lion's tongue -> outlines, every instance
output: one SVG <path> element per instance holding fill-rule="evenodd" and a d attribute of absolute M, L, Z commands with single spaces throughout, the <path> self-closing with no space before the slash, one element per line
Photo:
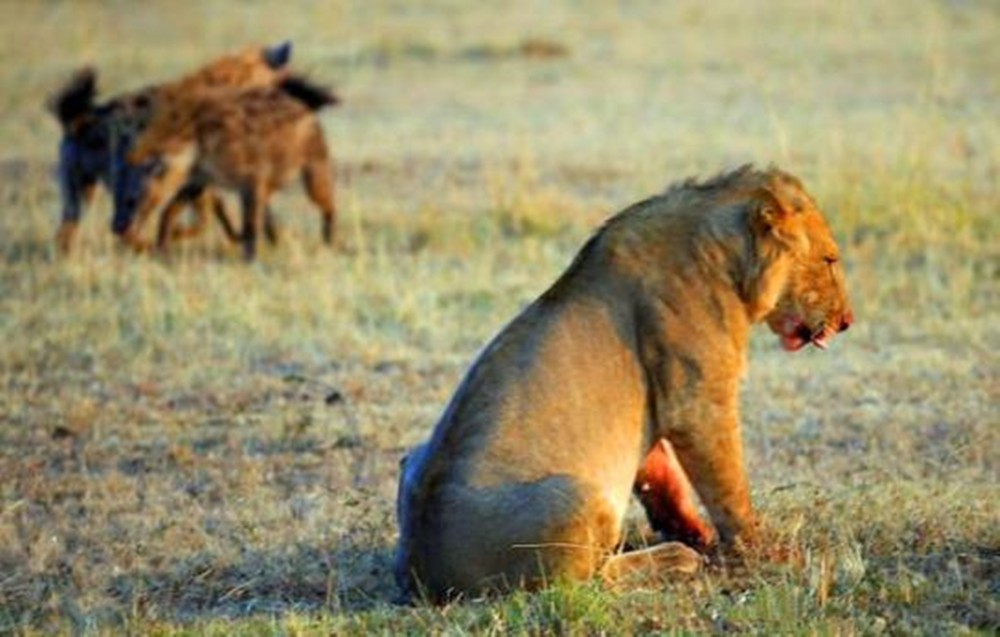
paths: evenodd
<path fill-rule="evenodd" d="M 804 346 L 808 342 L 797 334 L 786 334 L 781 336 L 781 344 L 784 350 L 791 352 L 792 351 L 796 351 Z"/>

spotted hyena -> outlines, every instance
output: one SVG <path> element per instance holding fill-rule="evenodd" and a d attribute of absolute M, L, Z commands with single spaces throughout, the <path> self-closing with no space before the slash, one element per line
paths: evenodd
<path fill-rule="evenodd" d="M 97 72 L 91 68 L 85 68 L 73 74 L 48 102 L 48 108 L 60 123 L 62 129 L 57 170 L 62 202 L 61 221 L 57 236 L 57 244 L 61 251 L 69 251 L 80 219 L 100 183 L 118 200 L 126 194 L 124 186 L 132 169 L 125 160 L 135 138 L 146 126 L 159 96 L 166 92 L 189 91 L 207 87 L 247 87 L 272 85 L 284 78 L 291 55 L 291 43 L 286 42 L 273 47 L 257 47 L 217 59 L 190 75 L 171 83 L 149 87 L 116 97 L 103 103 L 97 103 Z M 197 214 L 195 226 L 172 233 L 175 237 L 196 233 L 210 210 L 219 217 L 227 234 L 235 240 L 239 234 L 232 226 L 217 195 L 198 184 L 189 184 L 179 190 L 170 207 L 174 215 L 188 205 L 192 205 Z M 172 234 L 164 225 L 160 232 L 162 242 Z"/>
<path fill-rule="evenodd" d="M 336 95 L 300 77 L 290 76 L 276 86 L 244 90 L 177 91 L 161 99 L 147 128 L 137 140 L 128 161 L 143 170 L 144 178 L 134 187 L 135 205 L 116 206 L 113 228 L 129 243 L 142 248 L 141 229 L 146 219 L 174 197 L 180 188 L 192 181 L 237 192 L 242 203 L 244 255 L 249 261 L 255 257 L 256 240 L 265 222 L 265 210 L 270 197 L 294 175 L 301 174 L 308 196 L 321 211 L 323 240 L 332 245 L 335 222 L 334 187 L 331 158 L 315 111 L 338 102 Z"/>

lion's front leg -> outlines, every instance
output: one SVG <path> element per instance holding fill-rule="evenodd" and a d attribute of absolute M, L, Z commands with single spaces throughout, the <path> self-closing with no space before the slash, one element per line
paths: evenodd
<path fill-rule="evenodd" d="M 679 460 L 715 525 L 719 539 L 724 548 L 738 550 L 755 542 L 756 522 L 750 498 L 749 487 L 743 459 L 743 450 L 738 418 L 734 413 L 729 417 L 709 422 L 702 422 L 690 429 L 678 429 L 668 432 L 666 436 L 673 446 Z"/>

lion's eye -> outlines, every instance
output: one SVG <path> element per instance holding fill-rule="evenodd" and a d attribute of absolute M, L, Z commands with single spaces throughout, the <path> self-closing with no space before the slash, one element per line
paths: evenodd
<path fill-rule="evenodd" d="M 826 263 L 831 265 L 837 263 L 840 259 L 836 256 L 827 256 L 823 258 Z"/>

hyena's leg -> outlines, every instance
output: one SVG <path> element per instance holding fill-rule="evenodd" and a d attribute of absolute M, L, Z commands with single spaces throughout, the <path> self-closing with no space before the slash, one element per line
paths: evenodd
<path fill-rule="evenodd" d="M 211 197 L 214 214 L 222 227 L 224 233 L 229 240 L 235 242 L 242 241 L 242 233 L 238 232 L 235 225 L 230 218 L 224 201 L 218 194 L 213 192 Z M 264 233 L 266 238 L 271 245 L 277 244 L 278 237 L 271 208 L 268 205 L 265 210 L 264 227 Z"/>
<path fill-rule="evenodd" d="M 305 188 L 310 199 L 319 207 L 322 217 L 322 236 L 325 243 L 329 244 L 333 243 L 336 214 L 334 199 L 334 181 L 332 165 L 328 157 L 324 155 L 308 162 L 303 169 L 303 179 Z"/>
<path fill-rule="evenodd" d="M 651 525 L 667 541 L 678 540 L 700 550 L 707 549 L 714 541 L 713 532 L 700 515 L 693 497 L 693 489 L 669 442 L 659 438 L 647 455 L 636 477 L 634 491 L 644 506 Z"/>
<path fill-rule="evenodd" d="M 265 237 L 271 245 L 277 245 L 278 241 L 278 233 L 272 210 L 270 206 L 265 207 L 264 228 Z"/>
<path fill-rule="evenodd" d="M 71 139 L 65 137 L 61 144 L 58 168 L 58 182 L 63 206 L 61 215 L 61 219 L 56 238 L 57 247 L 60 252 L 67 253 L 75 236 L 80 219 L 85 209 L 90 203 L 96 190 L 97 176 L 86 175 L 80 170 L 77 144 Z"/>
<path fill-rule="evenodd" d="M 157 237 L 157 249 L 164 250 L 170 240 L 185 238 L 200 233 L 204 223 L 204 212 L 198 209 L 198 199 L 193 201 L 179 192 L 168 204 L 161 213 Z M 175 227 L 176 219 L 187 205 L 193 205 L 196 212 L 196 222 L 190 226 L 179 228 Z"/>
<path fill-rule="evenodd" d="M 122 238 L 125 243 L 138 251 L 143 251 L 149 248 L 148 243 L 141 238 L 141 230 L 147 219 L 166 202 L 171 202 L 188 180 L 189 174 L 190 162 L 175 162 L 167 161 L 165 165 L 164 172 L 147 183 L 143 197 L 138 206 L 137 212 L 122 234 Z"/>
<path fill-rule="evenodd" d="M 214 191 L 212 194 L 212 208 L 215 216 L 222 227 L 224 233 L 230 241 L 237 242 L 242 240 L 242 234 L 237 231 L 228 214 L 224 201 Z"/>
<path fill-rule="evenodd" d="M 64 191 L 64 207 L 60 224 L 56 235 L 57 248 L 62 253 L 68 253 L 78 228 L 80 218 L 85 208 L 90 205 L 96 192 L 97 182 L 93 181 L 88 183 L 79 183 L 74 185 L 72 191 Z"/>
<path fill-rule="evenodd" d="M 244 188 L 240 193 L 243 212 L 243 234 L 244 256 L 246 260 L 251 261 L 255 259 L 257 238 L 263 228 L 266 211 L 267 191 L 263 184 L 255 184 Z"/>

